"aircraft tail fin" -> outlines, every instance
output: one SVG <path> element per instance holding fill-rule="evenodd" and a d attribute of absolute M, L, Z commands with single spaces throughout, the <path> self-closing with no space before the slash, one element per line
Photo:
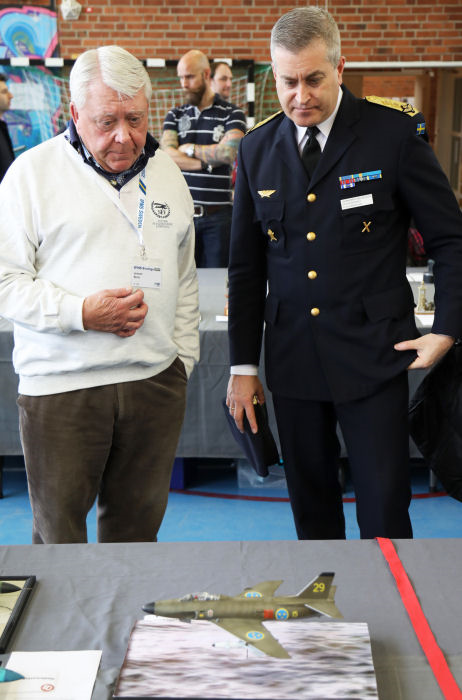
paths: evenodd
<path fill-rule="evenodd" d="M 336 586 L 331 586 L 329 594 L 327 598 L 322 599 L 314 601 L 309 603 L 305 603 L 306 607 L 307 607 L 317 613 L 333 618 L 343 618 L 343 616 L 340 612 L 335 604 L 334 599 L 336 588 Z"/>
<path fill-rule="evenodd" d="M 331 587 L 335 574 L 331 572 L 323 572 L 309 583 L 303 590 L 298 593 L 296 597 L 302 598 L 319 599 L 326 599 L 330 597 L 330 593 Z"/>

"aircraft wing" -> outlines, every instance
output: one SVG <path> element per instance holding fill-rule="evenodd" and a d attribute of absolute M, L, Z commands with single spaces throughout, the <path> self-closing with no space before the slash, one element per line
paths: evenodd
<path fill-rule="evenodd" d="M 290 658 L 289 654 L 279 643 L 260 621 L 256 620 L 252 620 L 239 618 L 225 618 L 218 621 L 212 620 L 215 624 L 241 639 L 261 651 L 270 656 L 280 658 Z"/>
<path fill-rule="evenodd" d="M 260 582 L 254 586 L 245 588 L 244 591 L 237 597 L 244 598 L 248 598 L 253 597 L 257 598 L 264 597 L 272 597 L 277 589 L 283 581 L 281 580 L 272 580 L 270 581 Z"/>

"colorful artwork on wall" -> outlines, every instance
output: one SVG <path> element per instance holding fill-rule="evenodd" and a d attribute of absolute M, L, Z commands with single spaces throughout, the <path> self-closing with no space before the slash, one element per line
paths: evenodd
<path fill-rule="evenodd" d="M 58 47 L 57 17 L 55 11 L 42 7 L 14 5 L 0 9 L 0 58 L 13 60 L 1 66 L 0 71 L 7 76 L 9 89 L 13 95 L 11 110 L 5 114 L 16 155 L 56 134 L 60 128 L 61 100 L 60 83 L 49 69 L 37 66 L 17 67 L 13 65 L 15 57 L 26 57 L 30 59 L 45 59 L 55 55 Z"/>

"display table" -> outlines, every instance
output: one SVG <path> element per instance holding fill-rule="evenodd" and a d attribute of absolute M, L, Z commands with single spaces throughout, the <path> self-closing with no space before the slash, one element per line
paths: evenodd
<path fill-rule="evenodd" d="M 314 541 L 195 543 L 48 545 L 0 547 L 0 573 L 4 575 L 36 574 L 37 585 L 11 642 L 10 651 L 103 649 L 99 679 L 92 700 L 105 700 L 111 696 L 107 685 L 114 681 L 123 660 L 130 631 L 135 620 L 143 617 L 142 604 L 163 598 L 178 597 L 190 592 L 206 590 L 211 593 L 238 594 L 246 587 L 267 580 L 283 579 L 280 594 L 295 594 L 322 571 L 335 571 L 336 603 L 347 622 L 368 622 L 380 700 L 433 700 L 442 697 L 412 628 L 387 564 L 376 541 Z M 413 585 L 428 621 L 458 683 L 462 685 L 462 637 L 460 633 L 460 582 L 462 575 L 462 540 L 458 539 L 436 540 L 396 540 L 394 544 Z"/>

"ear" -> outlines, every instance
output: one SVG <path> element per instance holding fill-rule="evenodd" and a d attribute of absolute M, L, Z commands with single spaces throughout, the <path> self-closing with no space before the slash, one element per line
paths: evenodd
<path fill-rule="evenodd" d="M 72 101 L 70 104 L 70 110 L 71 116 L 73 120 L 76 126 L 79 118 L 78 111 L 74 103 Z"/>
<path fill-rule="evenodd" d="M 343 78 L 343 72 L 345 64 L 345 57 L 341 56 L 336 71 L 337 69 L 338 77 L 338 85 L 342 84 Z"/>

